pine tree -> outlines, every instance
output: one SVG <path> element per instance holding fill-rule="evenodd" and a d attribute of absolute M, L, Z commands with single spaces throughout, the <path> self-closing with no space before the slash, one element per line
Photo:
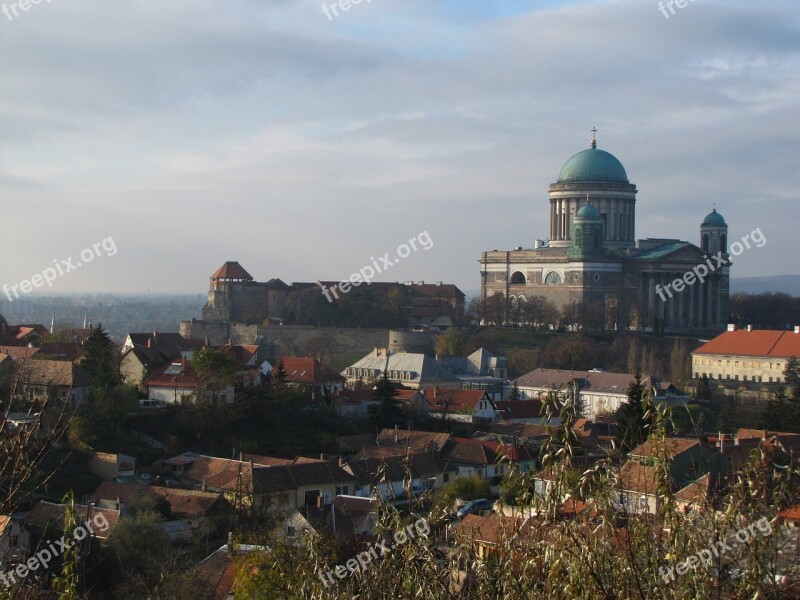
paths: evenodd
<path fill-rule="evenodd" d="M 650 419 L 645 418 L 650 403 L 648 390 L 641 380 L 641 375 L 637 373 L 628 388 L 627 393 L 628 401 L 621 406 L 616 412 L 617 424 L 616 437 L 618 445 L 624 452 L 628 452 L 646 440 L 649 434 Z"/>
<path fill-rule="evenodd" d="M 106 331 L 102 329 L 102 324 L 98 324 L 83 344 L 84 356 L 80 366 L 86 373 L 90 379 L 94 388 L 102 392 L 107 392 L 120 384 L 120 378 L 115 349 Z"/>
<path fill-rule="evenodd" d="M 378 409 L 378 416 L 379 424 L 383 427 L 391 427 L 397 424 L 397 422 L 402 416 L 395 400 L 394 399 L 397 393 L 388 378 L 388 374 L 385 370 L 382 376 L 377 383 L 374 392 L 374 398 L 380 402 Z"/>

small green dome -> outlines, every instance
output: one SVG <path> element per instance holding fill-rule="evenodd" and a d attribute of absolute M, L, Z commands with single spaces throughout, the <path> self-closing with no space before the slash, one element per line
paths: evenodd
<path fill-rule="evenodd" d="M 707 226 L 727 226 L 726 222 L 722 215 L 716 212 L 716 209 L 713 209 L 705 218 L 702 225 Z"/>
<path fill-rule="evenodd" d="M 597 149 L 593 143 L 593 147 L 582 151 L 571 157 L 563 166 L 558 178 L 558 182 L 586 181 L 597 182 L 619 182 L 628 183 L 626 171 L 618 159 L 606 151 Z"/>
<path fill-rule="evenodd" d="M 578 218 L 589 219 L 598 220 L 596 219 L 602 220 L 601 213 L 594 206 L 589 203 L 586 203 L 577 211 L 576 216 Z"/>

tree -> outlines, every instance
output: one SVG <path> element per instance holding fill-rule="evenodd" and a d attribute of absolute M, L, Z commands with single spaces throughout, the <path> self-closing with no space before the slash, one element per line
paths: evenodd
<path fill-rule="evenodd" d="M 376 384 L 373 397 L 380 402 L 377 416 L 380 427 L 394 427 L 403 417 L 402 412 L 394 399 L 397 393 L 389 379 L 386 370 Z"/>
<path fill-rule="evenodd" d="M 761 417 L 761 427 L 777 431 L 796 433 L 800 433 L 800 361 L 792 355 L 786 362 L 783 373 L 784 385 L 780 387 L 774 392 Z"/>
<path fill-rule="evenodd" d="M 197 401 L 203 401 L 210 392 L 213 402 L 217 402 L 219 394 L 234 383 L 237 370 L 237 362 L 230 354 L 223 349 L 204 348 L 197 352 L 192 360 L 191 367 L 195 369 L 198 377 Z"/>
<path fill-rule="evenodd" d="M 445 485 L 436 495 L 434 501 L 435 510 L 447 512 L 453 509 L 456 500 L 463 500 L 467 501 L 485 498 L 489 498 L 491 494 L 489 481 L 476 476 L 464 476 L 457 478 L 453 481 Z"/>
<path fill-rule="evenodd" d="M 652 404 L 649 397 L 649 392 L 641 380 L 641 376 L 637 373 L 627 389 L 627 401 L 616 411 L 615 416 L 617 420 L 616 435 L 618 446 L 624 453 L 628 452 L 646 440 L 649 434 L 650 419 L 646 417 L 648 410 Z"/>
<path fill-rule="evenodd" d="M 116 350 L 106 331 L 102 329 L 102 324 L 98 324 L 92 331 L 90 335 L 84 342 L 84 357 L 81 363 L 81 367 L 86 373 L 90 379 L 94 388 L 100 393 L 104 393 L 120 384 L 120 376 Z"/>
<path fill-rule="evenodd" d="M 517 401 L 521 399 L 521 393 L 520 393 L 518 385 L 515 380 L 513 384 L 512 389 L 509 396 L 509 400 L 512 401 Z"/>
<path fill-rule="evenodd" d="M 436 354 L 441 357 L 453 357 L 462 356 L 465 354 L 469 338 L 465 332 L 459 329 L 451 328 L 436 339 L 435 346 Z"/>

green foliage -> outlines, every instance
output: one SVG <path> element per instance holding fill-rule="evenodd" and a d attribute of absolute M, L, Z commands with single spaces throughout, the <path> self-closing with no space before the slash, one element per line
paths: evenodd
<path fill-rule="evenodd" d="M 787 360 L 783 373 L 784 385 L 774 392 L 761 417 L 761 427 L 775 431 L 800 433 L 800 363 L 796 357 L 791 357 Z"/>
<path fill-rule="evenodd" d="M 467 501 L 476 499 L 487 498 L 491 496 L 489 481 L 475 476 L 463 476 L 455 479 L 447 484 L 437 492 L 434 497 L 434 504 L 436 508 L 433 512 L 441 511 L 445 512 L 452 509 L 456 500 L 463 500 Z"/>
<path fill-rule="evenodd" d="M 469 339 L 468 333 L 463 330 L 455 328 L 451 328 L 436 339 L 435 348 L 436 354 L 442 357 L 455 357 L 464 356 L 468 347 Z"/>
<path fill-rule="evenodd" d="M 381 403 L 378 405 L 377 419 L 380 427 L 393 427 L 401 422 L 403 418 L 402 411 L 395 399 L 397 392 L 388 378 L 388 374 L 385 370 L 383 374 L 376 384 L 373 398 Z"/>
<path fill-rule="evenodd" d="M 627 391 L 627 401 L 614 413 L 617 421 L 616 435 L 618 446 L 623 452 L 628 452 L 643 442 L 647 439 L 652 422 L 648 411 L 652 406 L 649 391 L 642 383 L 640 374 L 636 374 L 634 380 L 630 384 Z"/>
<path fill-rule="evenodd" d="M 120 382 L 119 367 L 115 348 L 106 331 L 102 329 L 102 324 L 98 324 L 92 331 L 90 335 L 84 342 L 84 356 L 81 362 L 81 367 L 89 377 L 95 389 L 104 392 L 117 386 Z"/>

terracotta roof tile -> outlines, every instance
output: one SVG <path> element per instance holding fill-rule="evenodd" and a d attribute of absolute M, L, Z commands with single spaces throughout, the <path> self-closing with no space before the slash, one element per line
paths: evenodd
<path fill-rule="evenodd" d="M 694 354 L 721 354 L 743 356 L 786 358 L 793 356 L 800 356 L 800 334 L 796 334 L 792 331 L 766 330 L 738 330 L 731 332 L 724 332 L 694 351 Z"/>

